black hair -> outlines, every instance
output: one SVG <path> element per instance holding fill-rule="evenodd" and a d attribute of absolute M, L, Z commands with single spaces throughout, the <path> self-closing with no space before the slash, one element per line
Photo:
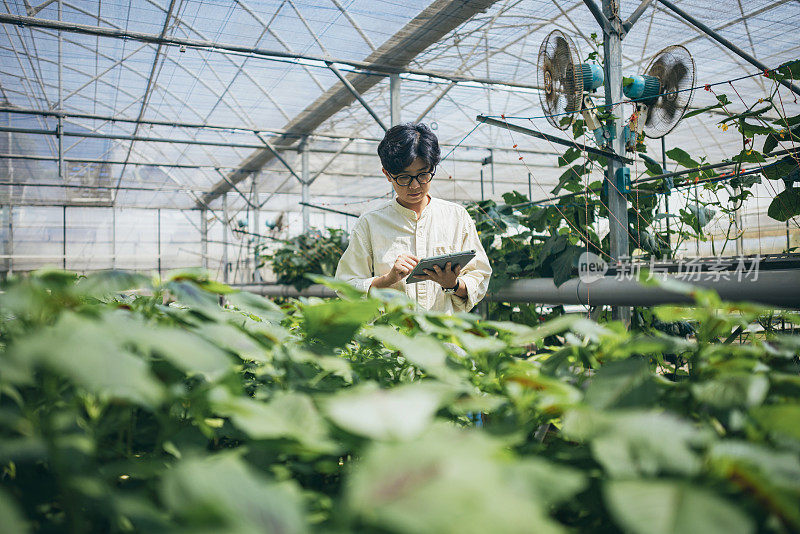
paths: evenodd
<path fill-rule="evenodd" d="M 428 126 L 422 123 L 405 123 L 393 127 L 388 130 L 379 145 L 377 151 L 383 167 L 391 174 L 398 174 L 411 165 L 416 158 L 420 158 L 434 168 L 440 162 L 440 150 L 437 137 Z"/>

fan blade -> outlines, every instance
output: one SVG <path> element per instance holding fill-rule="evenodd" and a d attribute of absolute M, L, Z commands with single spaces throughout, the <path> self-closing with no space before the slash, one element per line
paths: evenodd
<path fill-rule="evenodd" d="M 646 115 L 645 122 L 644 121 L 645 126 L 653 126 L 655 114 L 655 110 L 658 109 L 654 106 L 648 106 Z"/>
<path fill-rule="evenodd" d="M 648 75 L 656 77 L 660 80 L 664 78 L 666 74 L 667 70 L 665 59 L 662 55 L 656 59 L 656 60 L 651 66 L 647 73 Z"/>
<path fill-rule="evenodd" d="M 680 87 L 682 82 L 689 72 L 685 65 L 681 62 L 678 62 L 668 71 L 666 76 L 669 80 L 669 85 L 674 86 L 676 91 Z"/>
<path fill-rule="evenodd" d="M 662 111 L 665 118 L 671 124 L 676 115 L 679 111 L 679 106 L 676 104 L 677 100 L 661 99 L 659 106 Z"/>
<path fill-rule="evenodd" d="M 571 55 L 570 49 L 568 43 L 563 37 L 559 36 L 556 39 L 554 53 L 553 51 L 553 56 L 559 64 L 560 67 L 563 62 L 564 69 L 570 63 Z"/>

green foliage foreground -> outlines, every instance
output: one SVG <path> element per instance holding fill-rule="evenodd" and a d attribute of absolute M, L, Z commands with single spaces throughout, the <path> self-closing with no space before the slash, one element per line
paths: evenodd
<path fill-rule="evenodd" d="M 565 532 L 704 533 L 791 532 L 800 530 L 800 337 L 750 337 L 745 344 L 734 343 L 736 327 L 748 328 L 764 310 L 723 304 L 711 293 L 698 293 L 694 309 L 662 308 L 655 311 L 662 321 L 688 320 L 696 324 L 696 339 L 627 332 L 618 324 L 600 325 L 581 317 L 563 316 L 535 327 L 418 312 L 399 293 L 381 292 L 368 299 L 349 291 L 345 300 L 305 300 L 284 306 L 184 273 L 161 282 L 115 272 L 77 280 L 67 273 L 51 272 L 8 283 L 0 300 L 2 351 L 0 358 L 0 532 L 403 532 L 412 533 Z"/>

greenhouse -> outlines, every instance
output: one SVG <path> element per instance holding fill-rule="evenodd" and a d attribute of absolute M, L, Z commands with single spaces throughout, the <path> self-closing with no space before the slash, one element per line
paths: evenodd
<path fill-rule="evenodd" d="M 0 18 L 0 532 L 474 532 L 787 533 L 800 531 L 800 78 L 800 5 L 797 1 L 619 0 L 5 0 Z"/>

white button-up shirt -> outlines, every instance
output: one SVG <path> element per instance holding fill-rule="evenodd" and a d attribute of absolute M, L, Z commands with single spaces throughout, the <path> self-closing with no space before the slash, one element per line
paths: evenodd
<path fill-rule="evenodd" d="M 369 290 L 373 279 L 389 272 L 399 254 L 408 253 L 420 259 L 429 257 L 475 249 L 476 256 L 462 268 L 459 277 L 467 289 L 467 298 L 445 293 L 437 282 L 425 281 L 409 284 L 403 279 L 391 287 L 407 294 L 421 309 L 451 313 L 471 310 L 486 294 L 492 270 L 477 234 L 474 222 L 464 207 L 445 200 L 432 198 L 418 218 L 416 212 L 402 206 L 394 199 L 379 207 L 361 215 L 351 233 L 349 245 L 338 263 L 336 277 L 365 292 Z"/>

